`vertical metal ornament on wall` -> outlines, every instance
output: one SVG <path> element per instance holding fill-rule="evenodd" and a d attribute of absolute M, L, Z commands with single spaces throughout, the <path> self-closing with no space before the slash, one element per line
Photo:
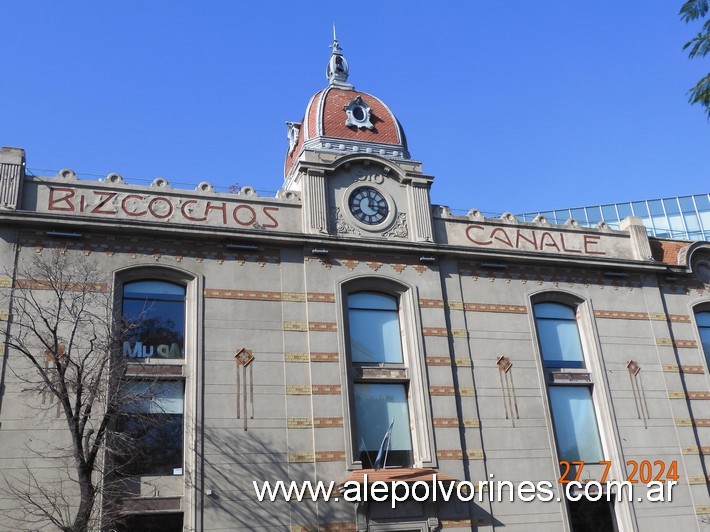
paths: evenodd
<path fill-rule="evenodd" d="M 241 405 L 243 402 L 243 409 L 244 431 L 248 431 L 247 417 L 254 418 L 254 396 L 253 369 L 251 365 L 255 358 L 251 350 L 246 348 L 241 348 L 235 355 L 235 359 L 237 363 L 236 374 L 237 419 L 242 418 Z M 248 400 L 250 407 L 250 416 L 248 413 Z M 243 392 L 240 393 L 242 387 L 241 382 L 243 380 Z M 240 367 L 242 375 L 240 380 Z M 248 369 L 248 379 L 247 376 L 247 367 Z"/>
<path fill-rule="evenodd" d="M 503 396 L 506 419 L 511 419 L 513 427 L 515 427 L 515 419 L 519 419 L 519 412 L 517 402 L 517 398 L 513 379 L 512 370 L 513 365 L 508 356 L 501 355 L 498 359 L 496 363 L 499 369 L 499 374 Z"/>
<path fill-rule="evenodd" d="M 626 366 L 629 373 L 633 393 L 638 416 L 644 423 L 644 427 L 647 428 L 647 419 L 650 418 L 648 411 L 648 407 L 645 392 L 640 374 L 641 369 L 638 363 L 632 359 L 630 359 Z"/>

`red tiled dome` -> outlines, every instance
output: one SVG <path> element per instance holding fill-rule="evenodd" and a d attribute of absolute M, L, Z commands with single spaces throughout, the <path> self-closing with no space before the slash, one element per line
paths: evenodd
<path fill-rule="evenodd" d="M 305 144 L 313 145 L 312 140 L 318 139 L 316 149 L 326 149 L 369 152 L 394 157 L 409 158 L 406 139 L 399 123 L 390 109 L 377 97 L 361 91 L 331 85 L 313 95 L 308 104 L 304 118 L 300 126 L 298 141 L 286 157 L 284 174 L 289 175 Z M 371 128 L 346 125 L 347 115 L 345 108 L 358 97 L 370 108 L 370 116 Z"/>

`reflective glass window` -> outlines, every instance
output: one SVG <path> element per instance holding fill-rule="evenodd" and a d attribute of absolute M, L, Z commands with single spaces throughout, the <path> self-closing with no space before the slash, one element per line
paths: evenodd
<path fill-rule="evenodd" d="M 599 206 L 592 207 L 586 207 L 587 217 L 588 221 L 592 224 L 596 224 L 602 220 L 601 211 Z"/>
<path fill-rule="evenodd" d="M 544 364 L 547 368 L 584 368 L 584 361 L 579 333 L 574 309 L 565 305 L 554 303 L 539 303 L 534 306 L 534 310 L 537 326 L 537 331 Z"/>
<path fill-rule="evenodd" d="M 644 218 L 649 216 L 648 209 L 645 202 L 633 202 L 632 205 L 635 216 Z"/>
<path fill-rule="evenodd" d="M 117 421 L 116 442 L 114 453 L 116 467 L 118 472 L 125 475 L 170 475 L 183 474 L 183 425 L 184 381 L 129 381 L 124 385 L 123 392 L 126 398 L 126 402 Z"/>
<path fill-rule="evenodd" d="M 351 361 L 358 363 L 403 363 L 401 332 L 399 321 L 398 303 L 396 298 L 388 295 L 374 292 L 359 292 L 348 295 L 348 311 Z"/>
<path fill-rule="evenodd" d="M 620 203 L 616 205 L 619 217 L 619 220 L 623 220 L 627 217 L 632 216 L 633 214 L 630 203 Z"/>
<path fill-rule="evenodd" d="M 185 287 L 170 282 L 155 280 L 142 280 L 123 284 L 123 316 L 127 329 L 123 349 L 125 355 L 132 358 L 184 358 L 185 310 Z"/>
<path fill-rule="evenodd" d="M 577 221 L 582 224 L 586 224 L 587 220 L 586 214 L 584 209 L 582 208 L 571 209 L 572 217 Z"/>
<path fill-rule="evenodd" d="M 410 421 L 406 385 L 399 383 L 355 383 L 354 388 L 356 425 L 358 438 L 357 445 L 360 451 L 360 458 L 364 467 L 369 468 L 373 467 L 379 449 L 391 423 L 393 422 L 389 449 L 386 465 L 410 466 L 412 462 L 412 443 L 410 429 Z"/>
<path fill-rule="evenodd" d="M 559 458 L 563 460 L 579 460 L 591 463 L 598 462 L 603 459 L 603 455 L 590 387 L 586 386 L 549 386 L 549 395 L 558 448 Z"/>
<path fill-rule="evenodd" d="M 602 212 L 604 220 L 608 223 L 613 222 L 618 222 L 619 220 L 617 215 L 615 206 L 613 205 L 606 205 L 602 206 Z"/>

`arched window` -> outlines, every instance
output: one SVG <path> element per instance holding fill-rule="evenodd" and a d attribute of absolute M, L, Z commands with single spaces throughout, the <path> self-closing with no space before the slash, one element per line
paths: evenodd
<path fill-rule="evenodd" d="M 389 466 L 411 466 L 413 462 L 410 411 L 408 398 L 410 382 L 404 355 L 398 298 L 384 293 L 364 291 L 351 293 L 347 296 L 349 353 L 353 376 L 352 389 L 355 422 L 354 427 L 354 448 L 359 451 L 355 456 L 365 468 L 375 467 L 378 452 L 391 426 L 390 439 L 386 462 Z M 384 458 L 378 466 L 384 465 Z"/>
<path fill-rule="evenodd" d="M 123 345 L 124 355 L 133 358 L 161 358 L 180 359 L 184 358 L 185 318 L 185 286 L 161 280 L 139 280 L 123 284 L 123 317 L 126 330 Z"/>
<path fill-rule="evenodd" d="M 603 459 L 603 454 L 596 415 L 592 398 L 593 380 L 586 367 L 575 308 L 556 302 L 541 302 L 534 305 L 534 310 L 538 339 L 548 386 L 548 395 L 560 459 L 570 461 L 598 462 Z"/>

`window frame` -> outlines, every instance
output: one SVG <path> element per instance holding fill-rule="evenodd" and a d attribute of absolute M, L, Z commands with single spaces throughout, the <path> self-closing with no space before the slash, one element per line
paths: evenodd
<path fill-rule="evenodd" d="M 595 395 L 596 383 L 585 344 L 580 321 L 580 306 L 584 303 L 548 293 L 533 299 L 531 303 L 535 337 L 538 355 L 544 376 L 545 392 L 548 410 L 551 419 L 557 458 L 572 461 L 572 458 L 563 458 L 560 446 L 560 435 L 556 429 L 556 425 L 551 390 L 554 388 L 583 387 L 589 390 L 590 403 L 596 423 L 601 456 L 596 462 L 584 462 L 593 464 L 605 459 L 608 453 L 602 434 L 602 425 Z M 550 365 L 546 364 L 539 320 L 549 319 L 545 317 L 538 317 L 535 310 L 537 305 L 546 303 L 563 306 L 572 311 L 575 317 L 574 321 L 580 345 L 582 360 L 582 367 L 576 367 L 576 364 L 562 365 Z M 577 456 L 576 460 L 583 459 Z"/>
<path fill-rule="evenodd" d="M 370 469 L 369 464 L 364 464 L 359 458 L 359 445 L 354 441 L 356 436 L 356 417 L 354 397 L 354 384 L 371 382 L 388 383 L 405 383 L 409 413 L 409 427 L 412 444 L 412 467 L 438 467 L 434 448 L 433 427 L 423 346 L 424 344 L 419 316 L 415 303 L 418 299 L 414 288 L 392 278 L 367 276 L 352 278 L 340 283 L 337 292 L 339 299 L 338 303 L 339 345 L 341 356 L 341 373 L 347 469 Z M 353 363 L 351 359 L 348 296 L 357 292 L 375 292 L 394 297 L 397 301 L 403 363 Z"/>
<path fill-rule="evenodd" d="M 139 264 L 120 268 L 114 271 L 113 282 L 113 303 L 116 310 L 115 320 L 123 320 L 123 286 L 127 283 L 143 280 L 156 280 L 170 282 L 185 287 L 185 302 L 184 357 L 176 359 L 164 358 L 141 359 L 128 357 L 126 361 L 129 372 L 125 380 L 140 380 L 143 370 L 151 378 L 158 380 L 180 380 L 184 382 L 183 411 L 183 475 L 140 476 L 132 478 L 140 479 L 144 478 L 153 485 L 156 479 L 162 483 L 169 479 L 180 479 L 180 493 L 181 503 L 184 510 L 184 525 L 189 528 L 196 528 L 198 511 L 196 504 L 196 491 L 190 487 L 191 479 L 195 477 L 198 465 L 197 457 L 200 450 L 200 442 L 197 431 L 197 417 L 201 407 L 201 395 L 198 391 L 202 378 L 202 352 L 204 323 L 203 318 L 203 292 L 204 280 L 203 276 L 174 266 L 147 264 Z M 118 346 L 118 356 L 123 357 L 122 346 Z M 167 491 L 167 483 L 162 491 Z M 177 374 L 175 368 L 180 368 Z"/>
<path fill-rule="evenodd" d="M 549 400 L 547 375 L 543 365 L 543 360 L 537 335 L 537 328 L 534 311 L 534 305 L 543 302 L 555 302 L 575 308 L 578 327 L 586 369 L 581 371 L 592 374 L 593 383 L 592 397 L 604 458 L 611 462 L 610 478 L 626 478 L 625 464 L 620 437 L 616 429 L 617 423 L 616 415 L 611 407 L 612 401 L 605 363 L 602 352 L 592 301 L 575 293 L 558 289 L 553 290 L 545 289 L 529 293 L 527 301 L 533 351 L 536 357 L 540 380 L 544 387 L 541 394 L 548 428 L 555 444 L 551 449 L 554 462 L 555 474 L 559 474 L 559 456 Z M 631 502 L 621 499 L 612 507 L 616 526 L 621 530 L 633 526 Z M 592 478 L 600 478 L 604 469 L 603 465 L 585 464 L 587 475 L 592 474 Z M 562 510 L 567 520 L 568 526 L 571 521 L 570 511 L 563 497 Z M 569 369 L 568 373 L 581 370 Z"/>

